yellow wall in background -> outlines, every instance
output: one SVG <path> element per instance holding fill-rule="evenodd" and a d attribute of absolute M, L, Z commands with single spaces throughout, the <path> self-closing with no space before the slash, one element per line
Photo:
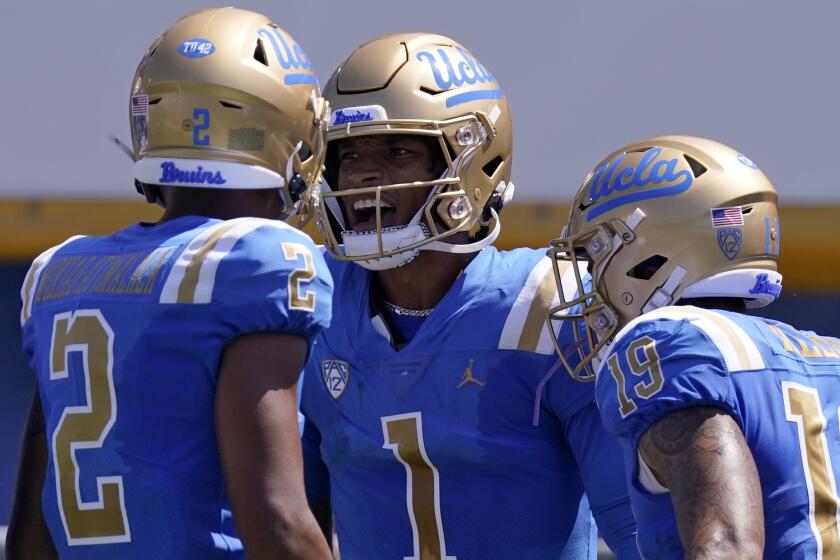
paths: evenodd
<path fill-rule="evenodd" d="M 141 202 L 112 200 L 8 200 L 0 201 L 0 259 L 6 261 L 28 261 L 40 252 L 74 234 L 107 234 L 136 221 L 155 221 L 160 214 L 159 208 Z M 782 250 L 780 266 L 786 291 L 840 292 L 840 206 L 798 206 L 781 208 L 781 236 Z M 539 247 L 558 234 L 568 215 L 568 206 L 563 204 L 519 203 L 504 209 L 501 237 L 496 245 L 501 248 L 524 246 Z M 313 223 L 305 229 L 317 239 Z"/>

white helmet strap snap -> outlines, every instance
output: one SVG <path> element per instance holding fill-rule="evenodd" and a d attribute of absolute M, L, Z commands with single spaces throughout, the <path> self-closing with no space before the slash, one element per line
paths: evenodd
<path fill-rule="evenodd" d="M 674 270 L 669 276 L 665 283 L 661 287 L 657 288 L 642 308 L 642 312 L 645 313 L 669 305 L 673 302 L 673 294 L 680 285 L 687 272 L 686 269 L 680 266 L 676 266 Z"/>

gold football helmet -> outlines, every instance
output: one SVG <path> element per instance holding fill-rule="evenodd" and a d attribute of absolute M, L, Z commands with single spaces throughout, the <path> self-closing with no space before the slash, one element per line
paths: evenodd
<path fill-rule="evenodd" d="M 779 226 L 776 191 L 768 179 L 749 158 L 729 147 L 708 139 L 684 136 L 662 136 L 630 144 L 610 154 L 585 179 L 573 201 L 570 220 L 560 238 L 550 241 L 549 255 L 553 261 L 561 304 L 548 311 L 549 326 L 555 321 L 572 320 L 577 343 L 573 349 L 557 348 L 561 360 L 575 379 L 594 379 L 593 359 L 624 325 L 641 314 L 689 298 L 741 298 L 749 308 L 763 306 L 775 301 L 781 290 L 781 275 L 776 271 L 779 252 Z M 580 261 L 588 262 L 592 285 L 580 272 Z M 574 274 L 576 280 L 566 279 L 565 290 L 561 270 Z M 562 261 L 572 261 L 572 266 L 559 266 Z M 576 353 L 580 361 L 569 359 Z"/>
<path fill-rule="evenodd" d="M 333 109 L 327 135 L 331 147 L 344 138 L 385 134 L 415 134 L 437 139 L 446 170 L 439 179 L 340 191 L 327 181 L 322 184 L 319 209 L 319 226 L 324 234 L 329 252 L 338 259 L 355 261 L 370 269 L 392 268 L 409 262 L 421 249 L 464 253 L 477 251 L 493 242 L 499 233 L 498 211 L 513 197 L 513 186 L 510 182 L 512 151 L 512 125 L 506 99 L 495 78 L 465 47 L 447 37 L 424 33 L 405 33 L 379 37 L 360 46 L 338 68 L 325 86 L 324 95 Z M 423 206 L 407 225 L 390 228 L 381 227 L 380 193 L 395 189 L 430 189 L 430 193 Z M 343 205 L 344 197 L 365 193 L 374 194 L 377 227 L 369 232 L 354 232 L 348 227 Z M 441 241 L 457 232 L 476 230 L 479 239 L 463 246 Z M 328 159 L 327 179 L 337 176 Z"/>
<path fill-rule="evenodd" d="M 312 65 L 301 47 L 288 33 L 261 14 L 234 8 L 199 10 L 180 19 L 151 45 L 137 69 L 132 85 L 130 111 L 135 177 L 140 191 L 142 184 L 170 186 L 240 189 L 280 189 L 287 215 L 301 225 L 314 212 L 314 186 L 319 182 L 323 163 L 328 106 L 321 96 Z"/>

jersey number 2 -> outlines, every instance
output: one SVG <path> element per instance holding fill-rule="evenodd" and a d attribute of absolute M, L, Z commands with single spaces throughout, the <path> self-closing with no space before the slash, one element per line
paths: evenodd
<path fill-rule="evenodd" d="M 292 261 L 302 257 L 305 266 L 297 268 L 289 275 L 288 284 L 288 307 L 292 309 L 311 312 L 315 310 L 316 298 L 317 293 L 305 290 L 302 285 L 311 282 L 314 278 L 316 273 L 311 252 L 303 245 L 299 243 L 283 242 L 282 247 L 285 260 Z"/>
<path fill-rule="evenodd" d="M 826 558 L 835 558 L 840 552 L 840 536 L 837 523 L 838 499 L 835 479 L 829 456 L 826 435 L 826 420 L 821 407 L 818 391 L 814 388 L 790 382 L 782 382 L 786 419 L 796 424 L 798 429 L 801 458 L 809 495 L 810 523 L 817 542 L 817 559 Z"/>
<path fill-rule="evenodd" d="M 406 556 L 403 560 L 456 560 L 456 556 L 447 556 L 440 510 L 440 497 L 438 472 L 429 459 L 425 449 L 422 427 L 422 417 L 420 412 L 381 417 L 384 439 L 384 448 L 392 450 L 397 460 L 405 467 L 407 478 L 406 492 L 407 508 L 412 528 L 413 538 L 413 552 L 411 556 Z"/>
<path fill-rule="evenodd" d="M 100 311 L 88 309 L 59 314 L 54 317 L 50 356 L 50 381 L 69 378 L 68 360 L 71 353 L 81 353 L 86 403 L 79 406 L 66 406 L 51 439 L 58 505 L 69 546 L 127 542 L 131 540 L 123 493 L 123 481 L 121 476 L 102 476 L 96 478 L 97 496 L 96 501 L 83 501 L 80 492 L 80 471 L 76 455 L 77 451 L 101 448 L 117 416 L 113 377 L 113 353 L 114 333 Z"/>

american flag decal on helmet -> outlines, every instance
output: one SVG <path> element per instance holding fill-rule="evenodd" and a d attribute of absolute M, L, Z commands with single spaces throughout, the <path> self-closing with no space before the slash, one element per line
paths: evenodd
<path fill-rule="evenodd" d="M 135 95 L 131 97 L 131 116 L 144 116 L 148 115 L 149 105 L 149 99 L 148 95 Z"/>
<path fill-rule="evenodd" d="M 744 221 L 740 205 L 735 207 L 713 208 L 711 210 L 712 227 L 716 228 L 738 226 L 744 226 Z"/>

